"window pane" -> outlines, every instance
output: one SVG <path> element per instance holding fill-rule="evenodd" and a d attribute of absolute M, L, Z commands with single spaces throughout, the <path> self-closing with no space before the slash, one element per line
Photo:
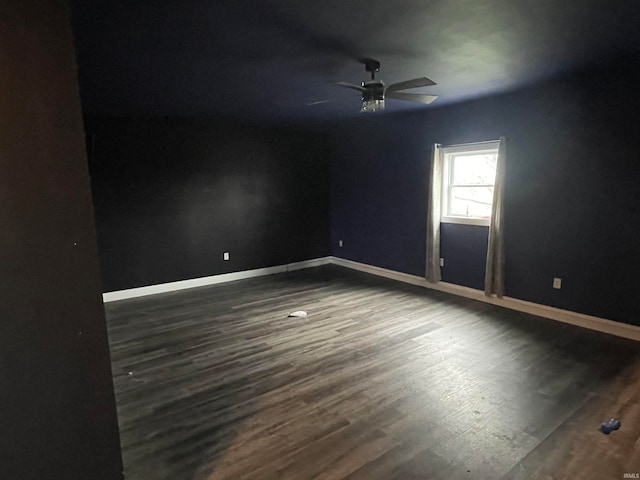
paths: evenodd
<path fill-rule="evenodd" d="M 448 215 L 452 216 L 469 217 L 484 218 L 489 219 L 491 214 L 493 195 L 493 187 L 451 187 L 451 195 L 448 207 Z"/>
<path fill-rule="evenodd" d="M 494 184 L 495 180 L 497 157 L 497 153 L 491 154 L 461 154 L 452 156 L 452 184 L 462 185 L 479 184 Z"/>

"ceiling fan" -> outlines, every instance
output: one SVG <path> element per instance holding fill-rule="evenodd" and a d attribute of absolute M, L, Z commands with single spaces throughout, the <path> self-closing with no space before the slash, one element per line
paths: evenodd
<path fill-rule="evenodd" d="M 390 98 L 400 100 L 411 101 L 426 104 L 430 104 L 439 97 L 434 95 L 410 93 L 403 92 L 404 90 L 416 88 L 436 85 L 436 83 L 426 77 L 422 77 L 396 83 L 386 86 L 383 81 L 375 78 L 375 73 L 380 71 L 380 61 L 369 58 L 359 60 L 365 65 L 366 71 L 371 73 L 371 80 L 363 82 L 359 85 L 353 84 L 346 82 L 336 82 L 336 85 L 356 90 L 362 93 L 362 103 L 361 112 L 371 112 L 384 110 L 384 104 L 385 98 Z"/>

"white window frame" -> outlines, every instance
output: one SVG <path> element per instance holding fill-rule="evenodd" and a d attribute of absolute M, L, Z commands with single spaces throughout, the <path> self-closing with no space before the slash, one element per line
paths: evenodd
<path fill-rule="evenodd" d="M 452 166 L 451 155 L 460 154 L 486 154 L 497 153 L 498 149 L 499 141 L 491 141 L 489 142 L 450 146 L 446 146 L 442 148 L 443 161 L 442 180 L 442 210 L 441 223 L 448 223 L 472 225 L 489 226 L 491 220 L 477 217 L 462 217 L 447 215 L 451 192 L 451 187 L 450 182 Z M 492 186 L 489 184 L 485 185 L 476 185 L 479 186 Z"/>

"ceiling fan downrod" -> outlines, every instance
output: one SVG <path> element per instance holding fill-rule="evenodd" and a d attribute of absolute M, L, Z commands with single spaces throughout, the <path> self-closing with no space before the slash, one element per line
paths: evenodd
<path fill-rule="evenodd" d="M 363 59 L 362 62 L 364 63 L 366 71 L 371 73 L 371 81 L 375 80 L 375 73 L 380 71 L 380 62 L 376 60 L 367 58 L 369 59 Z"/>

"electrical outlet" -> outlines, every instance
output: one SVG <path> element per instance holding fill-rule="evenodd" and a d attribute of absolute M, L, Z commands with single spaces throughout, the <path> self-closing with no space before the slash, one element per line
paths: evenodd
<path fill-rule="evenodd" d="M 228 252 L 224 252 L 223 255 L 223 260 L 225 261 L 229 261 L 230 259 L 230 253 Z"/>
<path fill-rule="evenodd" d="M 440 258 L 440 266 L 443 267 L 444 267 L 445 263 L 444 258 Z"/>
<path fill-rule="evenodd" d="M 562 279 L 557 277 L 553 279 L 553 288 L 556 289 L 561 289 Z"/>
<path fill-rule="evenodd" d="M 343 247 L 343 241 L 341 240 L 339 240 L 338 245 L 339 247 Z"/>

